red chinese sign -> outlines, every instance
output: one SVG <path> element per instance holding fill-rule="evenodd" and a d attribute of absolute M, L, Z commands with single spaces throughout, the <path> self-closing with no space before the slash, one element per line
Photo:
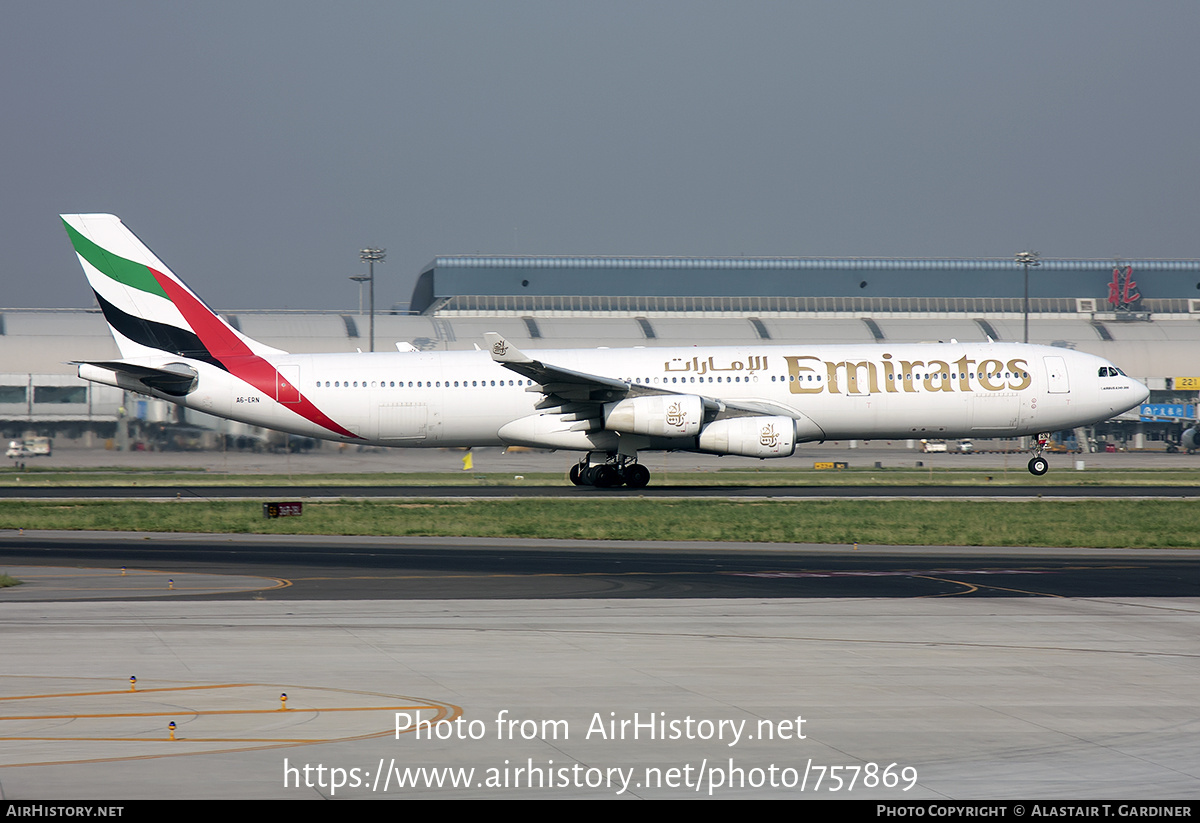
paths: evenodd
<path fill-rule="evenodd" d="M 1114 268 L 1111 281 L 1109 284 L 1108 303 L 1118 309 L 1130 309 L 1141 297 L 1140 292 L 1136 291 L 1137 283 L 1132 276 L 1132 266 L 1127 266 L 1123 273 L 1119 266 Z"/>

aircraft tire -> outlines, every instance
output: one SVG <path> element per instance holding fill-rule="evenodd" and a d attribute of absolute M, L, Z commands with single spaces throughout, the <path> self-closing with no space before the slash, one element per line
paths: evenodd
<path fill-rule="evenodd" d="M 1033 457 L 1028 464 L 1028 469 L 1030 473 L 1036 476 L 1043 476 L 1048 472 L 1049 466 L 1048 461 L 1042 457 Z"/>
<path fill-rule="evenodd" d="M 569 470 L 568 476 L 573 485 L 580 486 L 588 484 L 584 476 L 585 469 L 579 464 L 573 464 Z"/>
<path fill-rule="evenodd" d="M 634 464 L 627 467 L 623 474 L 625 484 L 628 488 L 635 489 L 643 488 L 649 483 L 651 474 L 648 469 L 640 464 Z"/>
<path fill-rule="evenodd" d="M 619 486 L 622 482 L 621 477 L 614 466 L 605 464 L 596 466 L 589 470 L 589 474 L 592 480 L 592 484 L 598 488 L 609 488 Z"/>

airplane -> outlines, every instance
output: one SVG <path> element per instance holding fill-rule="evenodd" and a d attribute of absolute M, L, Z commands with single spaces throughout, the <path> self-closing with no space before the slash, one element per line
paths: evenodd
<path fill-rule="evenodd" d="M 1001 342 L 844 345 L 798 345 L 522 351 L 497 333 L 485 333 L 485 347 L 473 351 L 291 354 L 246 337 L 211 310 L 113 214 L 60 215 L 120 352 L 120 359 L 73 361 L 83 379 L 166 400 L 205 413 L 289 433 L 341 442 L 396 447 L 522 446 L 583 453 L 568 473 L 575 485 L 645 487 L 651 478 L 638 453 L 661 450 L 766 458 L 791 457 L 798 444 L 843 439 L 945 439 L 1037 435 L 1028 470 L 1043 476 L 1050 466 L 1043 455 L 1052 431 L 1094 424 L 1135 407 L 1148 398 L 1148 388 L 1103 358 L 1063 348 Z"/>

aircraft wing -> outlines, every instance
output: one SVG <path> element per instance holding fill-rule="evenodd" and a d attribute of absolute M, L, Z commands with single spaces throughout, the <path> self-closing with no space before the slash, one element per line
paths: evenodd
<path fill-rule="evenodd" d="M 550 365 L 530 357 L 511 344 L 496 332 L 486 332 L 485 339 L 493 360 L 514 372 L 534 380 L 544 394 L 559 394 L 569 399 L 590 400 L 605 402 L 631 395 L 635 389 L 645 388 L 621 380 L 583 373 Z M 671 393 L 654 391 L 650 393 Z"/>
<path fill-rule="evenodd" d="M 539 408 L 561 407 L 570 404 L 599 404 L 634 397 L 653 395 L 697 395 L 699 392 L 679 392 L 561 368 L 530 357 L 507 341 L 499 333 L 487 332 L 485 339 L 493 360 L 511 370 L 533 380 L 538 386 L 537 390 L 546 395 Z M 754 400 L 731 402 L 701 395 L 707 419 L 753 416 L 777 416 L 800 417 L 796 410 L 765 400 Z"/>

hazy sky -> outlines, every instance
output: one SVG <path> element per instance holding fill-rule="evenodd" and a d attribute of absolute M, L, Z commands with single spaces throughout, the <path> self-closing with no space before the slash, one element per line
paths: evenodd
<path fill-rule="evenodd" d="M 91 306 L 91 296 L 56 215 L 61 212 L 115 212 L 215 308 L 354 308 L 360 246 L 384 245 L 389 261 L 377 269 L 379 305 L 407 301 L 417 271 L 439 253 L 1005 257 L 1028 246 L 1049 257 L 1198 258 L 1200 4 L 1189 2 L 567 2 L 13 2 L 5 3 L 0 35 L 0 197 L 7 247 L 0 306 Z"/>

